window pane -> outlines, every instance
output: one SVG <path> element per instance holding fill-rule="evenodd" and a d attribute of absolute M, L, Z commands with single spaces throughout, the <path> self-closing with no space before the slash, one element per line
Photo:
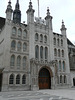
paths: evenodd
<path fill-rule="evenodd" d="M 21 51 L 21 43 L 19 41 L 17 45 L 17 50 L 20 51 Z"/>
<path fill-rule="evenodd" d="M 27 36 L 27 31 L 23 31 L 23 37 L 26 38 Z"/>
<path fill-rule="evenodd" d="M 12 57 L 11 55 L 10 66 L 14 66 L 15 64 L 15 56 L 13 55 Z"/>
<path fill-rule="evenodd" d="M 12 30 L 12 35 L 16 35 L 16 29 L 15 26 Z"/>
<path fill-rule="evenodd" d="M 23 45 L 23 51 L 26 51 L 27 47 L 27 44 L 25 42 Z"/>
<path fill-rule="evenodd" d="M 19 55 L 17 58 L 17 67 L 20 68 L 21 64 L 21 57 Z"/>
<path fill-rule="evenodd" d="M 40 58 L 43 59 L 43 47 L 40 47 Z"/>
<path fill-rule="evenodd" d="M 14 82 L 14 78 L 13 73 L 11 76 L 10 74 L 9 83 L 9 84 L 13 84 Z"/>
<path fill-rule="evenodd" d="M 27 76 L 23 75 L 22 80 L 22 84 L 26 84 L 26 77 Z"/>
<path fill-rule="evenodd" d="M 37 45 L 35 48 L 35 58 L 37 58 L 38 60 L 39 56 L 39 47 Z"/>
<path fill-rule="evenodd" d="M 11 47 L 14 51 L 16 46 L 16 45 L 15 41 L 12 41 L 11 43 Z"/>
<path fill-rule="evenodd" d="M 22 34 L 22 30 L 20 28 L 18 31 L 18 35 L 20 38 Z"/>
<path fill-rule="evenodd" d="M 20 84 L 20 75 L 17 75 L 16 78 L 16 84 Z"/>
<path fill-rule="evenodd" d="M 23 68 L 27 67 L 26 66 L 26 57 L 23 57 Z"/>

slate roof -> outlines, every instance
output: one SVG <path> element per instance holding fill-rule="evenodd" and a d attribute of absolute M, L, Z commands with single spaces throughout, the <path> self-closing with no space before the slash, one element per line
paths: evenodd
<path fill-rule="evenodd" d="M 70 45 L 75 46 L 68 38 L 67 40 L 67 44 Z"/>

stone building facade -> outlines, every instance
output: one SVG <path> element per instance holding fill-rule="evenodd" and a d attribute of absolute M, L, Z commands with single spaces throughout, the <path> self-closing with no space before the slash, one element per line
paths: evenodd
<path fill-rule="evenodd" d="M 72 87 L 70 67 L 69 64 L 68 45 L 66 33 L 66 28 L 63 21 L 62 22 L 61 29 L 61 34 L 55 33 L 53 31 L 52 22 L 52 18 L 53 18 L 50 14 L 49 7 L 47 10 L 47 14 L 44 20 L 40 18 L 34 17 L 35 10 L 33 9 L 31 0 L 29 3 L 29 7 L 27 11 L 26 10 L 27 16 L 27 24 L 23 23 L 21 23 L 21 13 L 20 9 L 19 0 L 17 0 L 14 11 L 12 10 L 11 1 L 9 0 L 8 5 L 6 11 L 6 18 L 4 18 L 0 17 L 0 81 L 0 90 L 3 91 L 22 90 L 30 90 L 47 89 L 66 88 Z M 13 15 L 13 20 L 12 17 L 12 13 Z"/>

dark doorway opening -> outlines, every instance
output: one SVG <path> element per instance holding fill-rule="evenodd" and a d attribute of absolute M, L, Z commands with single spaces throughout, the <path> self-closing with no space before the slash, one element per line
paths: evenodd
<path fill-rule="evenodd" d="M 73 86 L 75 86 L 75 78 L 73 78 Z"/>
<path fill-rule="evenodd" d="M 50 89 L 51 87 L 51 77 L 49 72 L 46 68 L 42 68 L 39 73 L 39 89 Z"/>
<path fill-rule="evenodd" d="M 3 74 L 1 72 L 0 75 L 0 92 L 2 88 L 2 78 Z"/>

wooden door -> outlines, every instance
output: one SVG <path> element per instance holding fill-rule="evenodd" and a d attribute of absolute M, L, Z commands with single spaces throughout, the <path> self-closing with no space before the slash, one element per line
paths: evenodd
<path fill-rule="evenodd" d="M 45 68 L 44 68 L 40 71 L 39 76 L 39 89 L 47 89 L 51 88 L 51 80 L 49 71 Z"/>

